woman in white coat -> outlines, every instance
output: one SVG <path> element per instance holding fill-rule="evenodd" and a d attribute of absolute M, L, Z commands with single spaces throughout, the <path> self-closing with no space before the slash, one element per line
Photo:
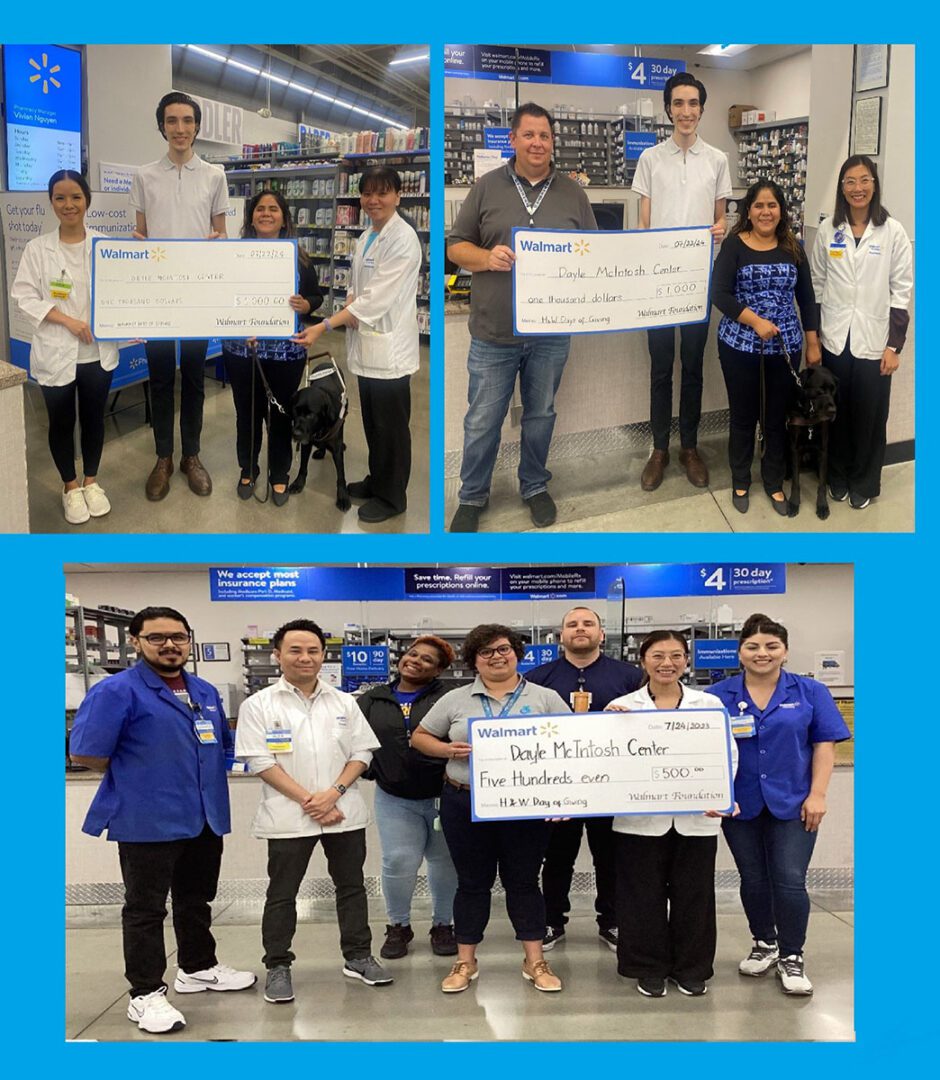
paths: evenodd
<path fill-rule="evenodd" d="M 119 362 L 116 343 L 95 341 L 90 328 L 91 277 L 90 262 L 93 233 L 83 221 L 92 197 L 84 176 L 69 169 L 54 172 L 48 183 L 49 198 L 60 225 L 56 231 L 35 237 L 25 247 L 10 296 L 31 327 L 30 373 L 40 386 L 49 416 L 49 446 L 64 486 L 62 497 L 65 519 L 73 525 L 110 512 L 110 501 L 96 480 L 104 441 L 104 413 L 113 371 Z M 77 401 L 84 480 L 80 485 L 77 477 L 73 452 Z"/>
<path fill-rule="evenodd" d="M 816 296 L 821 305 L 820 333 L 823 349 L 823 362 L 839 379 L 837 415 L 831 431 L 829 455 L 829 487 L 831 498 L 842 502 L 847 496 L 853 509 L 863 509 L 880 494 L 881 470 L 884 462 L 891 382 L 907 332 L 913 277 L 912 246 L 903 228 L 882 205 L 880 183 L 875 163 L 865 155 L 853 155 L 844 162 L 839 173 L 834 214 L 820 225 L 811 256 L 811 272 Z"/>
<path fill-rule="evenodd" d="M 368 473 L 364 480 L 349 485 L 350 497 L 366 500 L 357 513 L 362 522 L 380 522 L 404 512 L 411 464 L 410 409 L 410 376 L 420 368 L 416 294 L 422 254 L 416 231 L 397 214 L 402 180 L 393 168 L 382 166 L 364 170 L 360 184 L 360 203 L 372 225 L 360 235 L 352 262 L 349 298 L 342 310 L 293 339 L 312 346 L 326 330 L 347 326 L 347 361 L 350 372 L 358 376 L 360 402 L 368 452 Z"/>
<path fill-rule="evenodd" d="M 707 980 L 712 977 L 717 935 L 714 872 L 722 814 L 718 809 L 695 815 L 618 815 L 613 820 L 618 936 L 618 970 L 621 975 L 637 979 L 637 990 L 646 997 L 664 997 L 667 978 L 687 997 L 707 994 Z M 722 702 L 713 695 L 684 685 L 680 681 L 688 666 L 688 644 L 681 632 L 665 630 L 652 632 L 640 645 L 640 661 L 647 680 L 636 692 L 614 699 L 606 708 L 615 711 L 698 709 L 724 709 Z M 729 733 L 732 779 L 737 765 L 737 748 Z"/>

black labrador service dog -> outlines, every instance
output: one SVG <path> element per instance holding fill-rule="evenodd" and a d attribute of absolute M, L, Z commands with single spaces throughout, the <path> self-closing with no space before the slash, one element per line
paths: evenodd
<path fill-rule="evenodd" d="M 309 384 L 296 392 L 292 401 L 292 435 L 301 447 L 298 475 L 289 486 L 289 491 L 294 494 L 301 492 L 306 484 L 309 460 L 312 452 L 315 459 L 323 459 L 328 449 L 332 457 L 337 475 L 336 506 L 344 512 L 350 509 L 352 503 L 348 494 L 345 475 L 343 434 L 347 405 L 344 385 L 333 362 L 318 364 L 311 372 Z"/>
<path fill-rule="evenodd" d="M 801 500 L 800 483 L 800 464 L 804 451 L 815 449 L 818 455 L 818 484 L 816 502 L 816 514 L 822 520 L 826 520 L 830 514 L 827 496 L 829 428 L 836 414 L 837 377 L 825 367 L 815 366 L 803 370 L 799 376 L 800 385 L 787 415 L 791 454 L 792 476 L 789 517 L 799 514 Z"/>

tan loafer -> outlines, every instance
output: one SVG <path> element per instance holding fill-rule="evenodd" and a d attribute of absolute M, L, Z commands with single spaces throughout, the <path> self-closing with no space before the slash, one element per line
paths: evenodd
<path fill-rule="evenodd" d="M 448 976 L 442 981 L 441 990 L 445 993 L 456 993 L 466 990 L 472 981 L 476 980 L 479 975 L 477 962 L 462 961 L 458 960 L 453 966 Z"/>
<path fill-rule="evenodd" d="M 208 496 L 212 491 L 212 484 L 210 476 L 197 455 L 182 457 L 180 464 L 180 469 L 187 477 L 191 491 L 200 496 Z"/>
<path fill-rule="evenodd" d="M 654 449 L 641 475 L 641 488 L 645 491 L 654 491 L 661 485 L 666 467 L 670 459 L 668 450 L 658 450 Z"/>
<path fill-rule="evenodd" d="M 681 450 L 679 457 L 680 464 L 684 466 L 688 480 L 694 486 L 701 488 L 707 487 L 709 482 L 709 476 L 707 467 L 695 448 Z"/>
<path fill-rule="evenodd" d="M 145 487 L 146 496 L 149 501 L 160 501 L 166 496 L 169 490 L 169 480 L 174 470 L 172 457 L 158 457 L 156 463 L 148 477 Z"/>
<path fill-rule="evenodd" d="M 523 962 L 522 974 L 524 979 L 533 983 L 537 990 L 545 992 L 559 992 L 562 988 L 562 982 L 552 971 L 547 961 L 543 959 L 530 964 L 527 960 Z"/>

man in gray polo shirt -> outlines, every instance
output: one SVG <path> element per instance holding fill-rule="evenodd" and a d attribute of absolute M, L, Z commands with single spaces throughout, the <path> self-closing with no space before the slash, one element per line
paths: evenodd
<path fill-rule="evenodd" d="M 133 179 L 129 201 L 136 214 L 138 238 L 213 239 L 226 236 L 225 216 L 229 206 L 227 181 L 223 169 L 203 161 L 192 150 L 201 125 L 201 106 L 186 94 L 174 91 L 163 96 L 156 109 L 158 129 L 168 144 L 166 156 L 140 168 Z M 148 340 L 146 348 L 150 385 L 151 412 L 157 459 L 144 488 L 148 499 L 155 502 L 166 497 L 173 468 L 176 355 L 176 340 Z M 208 342 L 204 340 L 182 340 L 180 344 L 180 375 L 181 379 L 180 430 L 182 449 L 180 469 L 186 475 L 190 489 L 198 495 L 210 495 L 212 488 L 210 476 L 198 457 L 203 418 L 205 362 Z"/>
<path fill-rule="evenodd" d="M 671 138 L 641 153 L 632 187 L 640 196 L 640 228 L 709 226 L 716 245 L 724 237 L 726 199 L 732 192 L 728 162 L 724 153 L 704 142 L 696 133 L 708 95 L 703 83 L 684 71 L 669 78 L 664 89 L 664 106 L 674 126 Z M 680 327 L 680 357 L 682 370 L 679 407 L 680 461 L 690 482 L 697 487 L 708 486 L 708 468 L 698 453 L 697 442 L 703 387 L 703 361 L 709 326 L 708 318 L 704 322 Z M 648 330 L 651 371 L 650 389 L 653 450 L 640 478 L 643 491 L 652 491 L 660 486 L 669 458 L 669 442 L 673 403 L 672 376 L 675 359 L 675 326 Z"/>
<path fill-rule="evenodd" d="M 570 336 L 514 336 L 512 306 L 513 226 L 593 231 L 597 226 L 587 196 L 576 182 L 556 171 L 553 161 L 553 121 L 550 113 L 535 103 L 520 104 L 512 117 L 510 143 L 516 156 L 475 183 L 463 204 L 448 239 L 447 254 L 452 261 L 473 273 L 471 294 L 468 408 L 464 421 L 464 439 L 459 506 L 450 526 L 450 532 L 475 532 L 488 501 L 492 474 L 499 448 L 501 432 L 518 374 L 522 405 L 520 462 L 518 472 L 522 497 L 537 528 L 549 526 L 556 520 L 556 507 L 546 488 L 551 475 L 546 466 L 555 420 L 554 401 L 568 355 Z"/>

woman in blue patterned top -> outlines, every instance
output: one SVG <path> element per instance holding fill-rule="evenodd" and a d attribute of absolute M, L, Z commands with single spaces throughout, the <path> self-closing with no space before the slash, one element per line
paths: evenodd
<path fill-rule="evenodd" d="M 776 513 L 786 517 L 790 508 L 782 489 L 786 456 L 786 413 L 795 385 L 785 357 L 784 347 L 794 371 L 799 369 L 804 333 L 808 366 L 821 363 L 817 309 L 807 259 L 790 227 L 785 195 L 775 182 L 761 179 L 750 187 L 742 204 L 738 222 L 723 244 L 713 270 L 712 302 L 724 314 L 718 328 L 718 349 L 729 400 L 729 458 L 732 472 L 733 504 L 742 514 L 747 511 L 756 426 L 761 416 L 761 358 L 764 354 L 764 455 L 761 462 L 761 478 Z"/>
<path fill-rule="evenodd" d="M 251 498 L 259 471 L 258 464 L 267 407 L 266 391 L 251 355 L 251 344 L 255 348 L 262 372 L 275 398 L 286 409 L 284 414 L 272 405 L 269 435 L 269 466 L 272 500 L 276 506 L 283 506 L 289 499 L 287 487 L 292 456 L 290 404 L 302 378 L 307 359 L 307 348 L 288 339 L 223 340 L 222 351 L 232 388 L 236 414 L 236 451 L 241 474 L 236 493 L 243 499 Z M 295 236 L 289 205 L 278 191 L 262 190 L 247 203 L 241 237 L 253 239 L 275 239 Z M 290 307 L 301 316 L 308 316 L 320 306 L 324 297 L 315 268 L 304 251 L 298 247 L 298 293 L 289 298 Z"/>

